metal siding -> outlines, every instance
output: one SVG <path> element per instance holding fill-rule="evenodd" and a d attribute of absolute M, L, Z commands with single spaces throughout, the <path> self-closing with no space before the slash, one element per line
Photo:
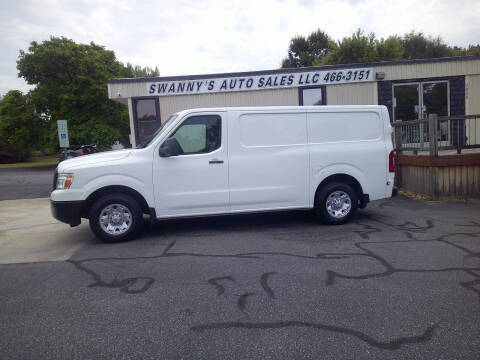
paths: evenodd
<path fill-rule="evenodd" d="M 466 101 L 466 114 L 469 115 L 476 114 L 480 114 L 480 75 L 471 75 L 466 77 L 466 85 L 468 90 Z"/>
<path fill-rule="evenodd" d="M 476 74 L 480 74 L 480 60 L 476 60 L 474 61 L 458 61 L 416 64 L 393 65 L 385 66 L 379 66 L 374 68 L 374 72 L 385 72 L 385 80 L 396 80 L 435 77 Z"/>
<path fill-rule="evenodd" d="M 480 114 L 480 75 L 471 75 L 466 77 L 466 115 Z M 467 136 L 477 143 L 480 141 L 480 123 L 477 118 L 476 121 L 470 120 L 467 127 Z"/>
<path fill-rule="evenodd" d="M 224 93 L 186 95 L 176 96 L 164 96 L 160 97 L 161 121 L 163 122 L 172 114 L 179 111 L 187 109 L 209 107 L 264 106 L 294 106 L 298 105 L 298 88 L 289 88 L 287 89 L 280 89 L 253 91 L 237 92 Z"/>
<path fill-rule="evenodd" d="M 474 60 L 462 61 L 458 61 L 419 63 L 384 65 L 374 66 L 374 72 L 385 72 L 385 80 L 396 80 L 447 76 L 480 74 L 480 60 Z M 130 82 L 128 83 L 108 83 L 108 90 L 109 97 L 115 100 L 131 97 L 146 96 L 146 82 Z M 288 89 L 262 90 L 258 92 L 267 92 L 285 91 L 296 92 L 296 88 Z M 365 83 L 357 83 L 355 84 L 346 84 L 349 86 L 361 86 Z M 217 96 L 220 94 L 207 94 L 204 96 Z M 180 95 L 179 98 L 190 96 L 191 95 Z M 327 88 L 333 86 L 341 86 L 339 85 L 327 85 Z M 223 93 L 219 96 L 224 95 L 229 93 Z M 248 93 L 257 93 L 251 91 Z M 265 95 L 267 99 L 269 95 Z"/>
<path fill-rule="evenodd" d="M 108 84 L 111 88 L 110 96 L 112 96 L 112 99 L 133 97 L 137 97 L 146 96 L 147 93 L 146 88 L 146 83 L 136 82 L 138 83 L 122 83 Z"/>
<path fill-rule="evenodd" d="M 378 105 L 378 89 L 377 82 L 375 82 L 373 88 L 373 97 L 374 101 L 373 103 L 374 105 Z"/>
<path fill-rule="evenodd" d="M 304 72 L 306 68 L 285 68 L 283 69 L 278 69 L 258 71 L 208 74 L 159 77 L 127 78 L 108 79 L 108 83 L 148 82 L 167 81 L 205 79 L 211 79 L 221 77 L 240 77 L 262 75 L 268 75 L 283 74 L 295 72 Z M 449 62 L 480 61 L 480 56 L 457 56 L 455 57 L 435 58 L 391 61 L 373 62 L 334 65 L 314 66 L 307 68 L 313 71 L 328 71 L 352 68 L 388 66 L 440 63 Z"/>
<path fill-rule="evenodd" d="M 161 121 L 165 121 L 172 113 L 189 108 L 210 107 L 239 106 L 298 105 L 298 88 L 288 88 L 286 89 L 276 89 L 241 92 L 207 94 L 160 97 Z M 480 113 L 480 60 L 472 60 L 464 61 L 457 61 L 382 65 L 373 67 L 375 72 L 385 72 L 385 80 L 397 80 L 466 75 L 469 80 L 469 90 L 466 109 L 466 114 Z M 378 98 L 377 81 L 367 83 L 359 83 L 332 85 L 327 85 L 326 89 L 327 95 L 327 105 L 345 105 L 378 104 Z M 146 82 L 130 82 L 126 83 L 108 83 L 108 94 L 111 99 L 124 103 L 130 98 L 134 97 L 145 96 L 146 92 Z"/>
<path fill-rule="evenodd" d="M 327 105 L 372 105 L 377 104 L 378 100 L 376 94 L 377 82 L 369 82 L 367 83 L 345 84 L 333 85 L 329 85 L 326 87 L 327 95 L 326 94 L 327 101 Z"/>

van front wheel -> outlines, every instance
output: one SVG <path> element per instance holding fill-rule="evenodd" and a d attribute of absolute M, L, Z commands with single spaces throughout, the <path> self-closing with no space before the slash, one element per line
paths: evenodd
<path fill-rule="evenodd" d="M 133 238 L 140 228 L 143 220 L 142 211 L 137 201 L 133 198 L 125 194 L 118 193 L 106 195 L 96 200 L 91 208 L 89 215 L 89 220 L 91 229 L 100 240 L 111 243 L 127 241 Z"/>
<path fill-rule="evenodd" d="M 331 182 L 322 187 L 317 193 L 315 200 L 315 212 L 323 222 L 330 224 L 342 224 L 348 222 L 351 217 L 353 216 L 357 209 L 358 198 L 356 193 L 350 185 L 338 182 Z"/>

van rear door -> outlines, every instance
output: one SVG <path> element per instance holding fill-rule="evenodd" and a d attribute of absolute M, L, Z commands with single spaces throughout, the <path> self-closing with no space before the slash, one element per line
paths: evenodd
<path fill-rule="evenodd" d="M 301 110 L 283 111 L 254 110 L 250 111 L 229 111 L 228 129 L 229 135 L 229 173 L 230 203 L 232 211 L 262 210 L 284 208 L 295 208 L 308 206 L 307 192 L 308 186 L 308 152 L 306 128 L 306 112 Z"/>
<path fill-rule="evenodd" d="M 364 193 L 369 195 L 370 200 L 385 198 L 386 176 L 386 170 L 385 165 L 388 158 L 385 148 L 383 119 L 377 107 L 373 108 L 363 107 L 362 108 L 328 109 L 309 110 L 307 115 L 308 135 L 310 150 L 310 159 L 312 174 L 316 181 L 312 181 L 311 195 L 315 194 L 316 184 L 326 177 L 336 174 L 346 174 L 355 178 L 361 185 Z"/>

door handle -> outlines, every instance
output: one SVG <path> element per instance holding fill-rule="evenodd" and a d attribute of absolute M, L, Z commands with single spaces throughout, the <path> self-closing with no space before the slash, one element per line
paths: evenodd
<path fill-rule="evenodd" d="M 225 162 L 222 160 L 217 159 L 213 159 L 208 162 L 211 164 L 221 164 Z"/>

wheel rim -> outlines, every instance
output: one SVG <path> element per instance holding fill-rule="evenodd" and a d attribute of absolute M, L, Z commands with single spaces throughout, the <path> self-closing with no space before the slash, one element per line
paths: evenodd
<path fill-rule="evenodd" d="M 326 203 L 326 207 L 327 211 L 333 218 L 338 219 L 343 218 L 349 214 L 352 206 L 352 202 L 350 196 L 346 192 L 342 191 L 333 191 L 328 197 Z"/>
<path fill-rule="evenodd" d="M 119 235 L 123 234 L 129 230 L 132 224 L 132 215 L 130 211 L 126 206 L 119 204 L 109 204 L 100 212 L 99 219 L 99 223 L 101 227 L 104 232 L 110 235 Z"/>

